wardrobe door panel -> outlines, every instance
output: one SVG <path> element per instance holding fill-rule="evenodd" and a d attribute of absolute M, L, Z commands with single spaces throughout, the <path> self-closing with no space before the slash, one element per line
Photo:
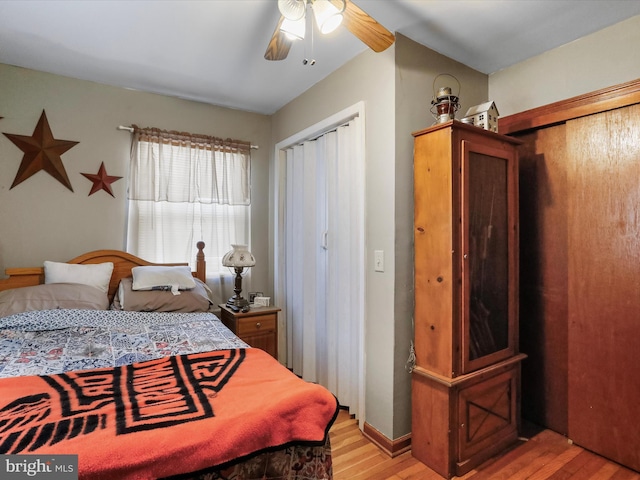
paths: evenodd
<path fill-rule="evenodd" d="M 565 128 L 562 124 L 517 137 L 525 143 L 518 148 L 520 160 L 520 351 L 528 355 L 528 359 L 522 363 L 522 417 L 564 434 L 568 433 L 567 416 L 567 370 L 568 366 L 567 349 L 568 325 L 567 290 L 568 286 L 567 269 L 568 256 L 567 241 L 567 168 Z"/>
<path fill-rule="evenodd" d="M 569 363 L 569 437 L 576 443 L 636 470 L 640 470 L 640 429 L 636 426 L 640 407 L 640 363 L 637 358 L 640 345 L 640 104 L 570 121 L 566 124 L 569 166 L 568 198 L 569 206 L 568 249 L 569 253 L 568 274 L 570 281 L 568 293 L 569 321 L 568 353 Z"/>

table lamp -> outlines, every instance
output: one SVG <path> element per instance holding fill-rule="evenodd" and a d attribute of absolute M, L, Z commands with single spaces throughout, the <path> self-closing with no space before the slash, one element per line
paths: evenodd
<path fill-rule="evenodd" d="M 234 269 L 236 275 L 235 277 L 234 290 L 235 294 L 227 300 L 227 306 L 233 310 L 238 311 L 249 307 L 249 301 L 241 296 L 242 286 L 242 275 L 245 269 L 254 266 L 256 262 L 254 257 L 248 250 L 247 245 L 232 245 L 232 249 L 223 256 L 222 261 L 222 265 Z"/>

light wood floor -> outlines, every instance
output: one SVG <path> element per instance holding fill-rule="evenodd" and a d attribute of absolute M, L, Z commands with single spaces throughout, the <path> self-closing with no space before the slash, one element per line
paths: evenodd
<path fill-rule="evenodd" d="M 523 441 L 508 452 L 490 460 L 481 466 L 462 477 L 453 477 L 468 480 L 621 480 L 640 480 L 640 474 L 609 461 L 578 446 L 570 444 L 564 436 L 548 430 L 533 432 L 528 441 Z M 347 412 L 341 411 L 330 432 L 332 448 L 334 480 L 443 480 L 440 476 L 411 456 L 410 451 L 392 459 L 364 437 L 357 426 L 356 420 L 350 418 Z"/>

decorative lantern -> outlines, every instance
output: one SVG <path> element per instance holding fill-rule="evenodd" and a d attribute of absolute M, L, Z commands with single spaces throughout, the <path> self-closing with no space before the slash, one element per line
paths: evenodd
<path fill-rule="evenodd" d="M 456 111 L 460 108 L 459 99 L 460 83 L 454 75 L 444 74 L 440 74 L 434 79 L 433 86 L 433 98 L 431 102 L 432 106 L 430 110 L 436 121 L 436 123 L 443 123 L 454 120 Z M 454 95 L 450 86 L 443 86 L 439 87 L 436 94 L 436 81 L 443 76 L 448 76 L 454 79 L 458 85 L 458 92 Z"/>

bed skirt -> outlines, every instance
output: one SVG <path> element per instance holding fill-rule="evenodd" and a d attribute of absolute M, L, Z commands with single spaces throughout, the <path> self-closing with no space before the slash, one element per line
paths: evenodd
<path fill-rule="evenodd" d="M 246 460 L 230 464 L 226 466 L 213 468 L 191 474 L 170 477 L 166 480 L 329 480 L 333 479 L 332 468 L 332 460 L 330 440 L 327 433 L 326 443 L 321 446 L 308 446 L 296 445 L 275 451 L 258 454 Z"/>

